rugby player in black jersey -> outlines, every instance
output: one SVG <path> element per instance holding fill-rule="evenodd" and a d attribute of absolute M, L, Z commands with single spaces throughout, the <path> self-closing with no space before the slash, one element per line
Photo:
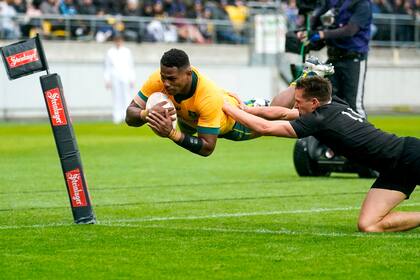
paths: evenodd
<path fill-rule="evenodd" d="M 245 111 L 226 103 L 223 108 L 225 112 L 241 123 L 259 134 L 284 137 L 299 138 L 313 136 L 339 154 L 362 165 L 376 170 L 381 173 L 368 192 L 361 208 L 358 224 L 359 231 L 366 232 L 404 231 L 420 226 L 420 212 L 409 212 L 391 211 L 399 204 L 410 196 L 416 186 L 420 184 L 420 139 L 412 137 L 400 137 L 377 129 L 362 116 L 351 109 L 347 103 L 336 97 L 332 97 L 332 90 L 331 83 L 326 79 L 316 76 L 303 78 L 297 81 L 295 91 L 295 108 L 291 109 L 278 106 L 246 108 Z"/>

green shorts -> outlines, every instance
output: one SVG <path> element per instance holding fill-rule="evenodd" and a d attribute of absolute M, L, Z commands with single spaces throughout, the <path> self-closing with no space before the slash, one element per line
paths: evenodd
<path fill-rule="evenodd" d="M 236 122 L 233 127 L 231 131 L 222 135 L 219 135 L 218 138 L 223 138 L 235 141 L 242 141 L 251 139 L 256 137 L 254 133 L 248 128 L 238 122 Z M 178 126 L 183 133 L 185 133 L 189 135 L 193 135 L 197 133 L 196 129 L 188 125 L 179 119 L 178 120 Z"/>
<path fill-rule="evenodd" d="M 233 127 L 231 131 L 222 135 L 219 135 L 219 138 L 224 138 L 235 141 L 242 141 L 251 139 L 256 137 L 256 136 L 251 130 L 240 123 L 236 122 Z"/>

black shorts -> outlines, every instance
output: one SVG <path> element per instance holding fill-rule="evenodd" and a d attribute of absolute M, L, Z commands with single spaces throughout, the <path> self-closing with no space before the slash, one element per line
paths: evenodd
<path fill-rule="evenodd" d="M 407 200 L 416 187 L 416 185 L 420 185 L 420 139 L 412 137 L 406 137 L 404 143 L 404 147 L 401 155 L 395 168 L 392 169 L 387 172 L 381 172 L 380 176 L 376 180 L 372 186 L 372 188 L 376 188 L 394 190 L 404 193 L 407 197 Z"/>

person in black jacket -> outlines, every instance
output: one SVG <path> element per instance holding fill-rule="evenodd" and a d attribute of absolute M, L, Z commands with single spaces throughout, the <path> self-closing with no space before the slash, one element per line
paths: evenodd
<path fill-rule="evenodd" d="M 330 77 L 333 87 L 333 94 L 346 101 L 352 109 L 364 117 L 366 117 L 363 101 L 364 97 L 364 85 L 366 76 L 369 45 L 371 35 L 372 13 L 372 5 L 371 0 L 326 0 L 323 6 L 316 10 L 311 20 L 311 32 L 303 31 L 297 33 L 298 38 L 307 44 L 319 44 L 320 41 L 324 41 L 327 47 L 328 61 L 326 61 L 334 66 L 335 74 Z"/>

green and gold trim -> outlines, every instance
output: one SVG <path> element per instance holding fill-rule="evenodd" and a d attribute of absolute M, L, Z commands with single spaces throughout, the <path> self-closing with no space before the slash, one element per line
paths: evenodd
<path fill-rule="evenodd" d="M 142 90 L 140 90 L 137 95 L 144 101 L 147 102 L 148 98 L 148 97 L 144 95 L 141 91 Z"/>
<path fill-rule="evenodd" d="M 197 126 L 197 132 L 201 134 L 206 134 L 219 135 L 220 131 L 220 128 L 213 128 Z"/>

